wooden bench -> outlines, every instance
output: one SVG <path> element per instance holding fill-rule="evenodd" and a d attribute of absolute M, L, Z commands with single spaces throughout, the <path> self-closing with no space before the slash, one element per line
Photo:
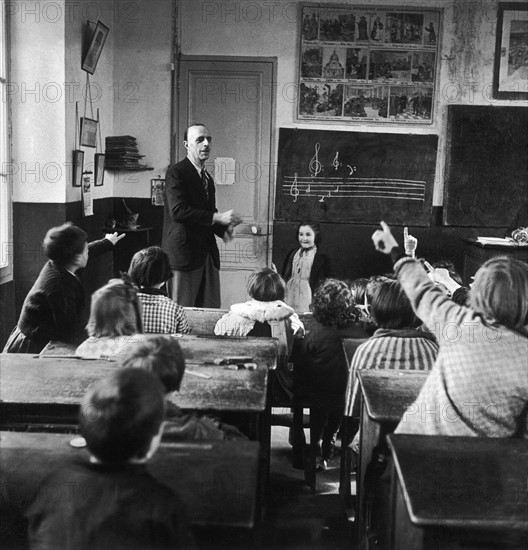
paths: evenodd
<path fill-rule="evenodd" d="M 251 441 L 213 441 L 163 444 L 147 466 L 152 475 L 176 491 L 187 507 L 189 519 L 194 526 L 227 528 L 227 533 L 234 528 L 252 529 L 258 524 L 260 516 L 258 492 L 259 488 L 259 444 Z M 43 478 L 49 473 L 74 460 L 88 459 L 87 449 L 73 448 L 69 443 L 72 435 L 10 432 L 0 432 L 0 476 L 2 492 L 2 507 L 9 511 L 9 517 L 13 522 L 22 516 L 34 497 L 60 498 L 62 488 L 67 499 L 69 488 L 44 487 L 39 491 Z M 2 530 L 9 532 L 10 526 L 3 523 Z"/>
<path fill-rule="evenodd" d="M 214 329 L 218 320 L 229 311 L 228 309 L 206 308 L 185 307 L 183 308 L 193 335 L 214 335 Z"/>
<path fill-rule="evenodd" d="M 528 441 L 519 439 L 448 437 L 393 434 L 387 438 L 392 454 L 391 506 L 389 547 L 394 550 L 453 550 L 463 548 L 468 550 L 504 548 L 524 549 L 528 547 L 528 510 L 527 485 Z"/>
<path fill-rule="evenodd" d="M 369 465 L 377 458 L 375 450 L 386 443 L 386 436 L 394 431 L 408 406 L 412 404 L 416 398 L 427 377 L 428 373 L 415 371 L 361 370 L 357 373 L 361 391 L 361 398 L 359 456 L 356 479 L 356 535 L 358 548 L 372 535 L 369 531 L 370 515 L 376 513 L 374 509 L 367 513 L 366 506 L 367 499 L 371 496 L 365 486 L 365 474 Z M 350 472 L 345 482 L 350 486 Z"/>

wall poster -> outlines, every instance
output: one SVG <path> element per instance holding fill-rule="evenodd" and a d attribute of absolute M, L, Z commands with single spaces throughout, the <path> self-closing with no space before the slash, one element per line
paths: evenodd
<path fill-rule="evenodd" d="M 297 120 L 323 120 L 390 123 L 432 123 L 439 50 L 441 11 L 430 9 L 403 10 L 395 7 L 371 8 L 366 6 L 303 4 L 301 16 Z"/>

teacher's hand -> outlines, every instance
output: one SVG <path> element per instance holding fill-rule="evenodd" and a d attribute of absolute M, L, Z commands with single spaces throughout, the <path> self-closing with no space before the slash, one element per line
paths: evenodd
<path fill-rule="evenodd" d="M 213 223 L 216 224 L 228 226 L 229 225 L 233 225 L 233 227 L 241 223 L 241 219 L 239 215 L 235 213 L 233 209 L 227 211 L 219 213 L 220 212 L 215 212 L 213 216 Z"/>
<path fill-rule="evenodd" d="M 393 236 L 388 225 L 383 221 L 381 221 L 380 224 L 382 228 L 381 230 L 376 230 L 372 236 L 372 240 L 376 249 L 381 252 L 388 255 L 392 250 L 393 248 L 398 246 L 397 242 Z"/>

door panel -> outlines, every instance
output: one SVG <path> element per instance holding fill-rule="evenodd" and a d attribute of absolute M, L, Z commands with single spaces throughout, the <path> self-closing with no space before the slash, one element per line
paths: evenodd
<path fill-rule="evenodd" d="M 216 181 L 216 201 L 218 210 L 223 211 L 232 208 L 241 215 L 244 223 L 235 230 L 235 239 L 227 245 L 218 239 L 221 259 L 221 271 L 222 307 L 229 307 L 232 303 L 246 300 L 246 280 L 250 273 L 256 269 L 269 265 L 271 255 L 270 242 L 272 225 L 270 204 L 271 182 L 273 175 L 271 159 L 272 119 L 273 115 L 272 96 L 275 69 L 273 60 L 225 58 L 199 58 L 182 56 L 180 65 L 178 108 L 175 117 L 176 134 L 173 141 L 177 160 L 184 158 L 186 152 L 183 146 L 183 131 L 190 123 L 202 122 L 210 129 L 213 140 L 211 156 L 207 163 L 207 168 Z M 219 172 L 215 174 L 215 159 L 234 159 L 234 161 L 219 161 L 218 168 Z M 226 177 L 234 182 L 229 185 L 217 184 Z"/>

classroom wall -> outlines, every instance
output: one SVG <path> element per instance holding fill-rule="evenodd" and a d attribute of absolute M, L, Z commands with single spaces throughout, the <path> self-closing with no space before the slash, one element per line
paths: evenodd
<path fill-rule="evenodd" d="M 276 2 L 265 0 L 156 0 L 79 2 L 75 0 L 60 0 L 50 3 L 34 1 L 13 2 L 11 22 L 13 57 L 13 152 L 15 256 L 16 306 L 17 310 L 44 262 L 36 251 L 48 227 L 70 219 L 89 230 L 91 238 L 99 237 L 106 218 L 123 216 L 122 198 L 126 198 L 132 209 L 141 213 L 141 223 L 153 225 L 152 243 L 158 242 L 162 231 L 160 210 L 150 205 L 150 178 L 163 175 L 170 161 L 173 50 L 186 55 L 260 56 L 277 57 L 275 147 L 280 127 L 308 127 L 363 132 L 402 132 L 402 127 L 350 124 L 299 123 L 294 120 L 299 27 L 299 1 Z M 429 126 L 405 126 L 405 132 L 420 134 L 434 133 L 440 137 L 430 230 L 413 228 L 424 250 L 439 255 L 447 254 L 461 263 L 464 252 L 463 238 L 483 234 L 496 234 L 501 231 L 439 226 L 443 196 L 443 166 L 445 161 L 446 113 L 448 104 L 517 105 L 521 102 L 493 100 L 490 95 L 494 55 L 497 1 L 436 0 L 425 5 L 445 9 L 435 122 Z M 95 189 L 94 218 L 81 218 L 80 190 L 72 188 L 68 171 L 75 140 L 75 103 L 84 111 L 85 74 L 80 68 L 83 31 L 87 21 L 101 19 L 111 30 L 95 75 L 91 79 L 95 106 L 100 108 L 102 135 L 130 134 L 136 137 L 145 163 L 155 168 L 152 172 L 126 173 L 106 172 L 104 187 Z M 325 224 L 325 240 L 337 262 L 338 272 L 347 276 L 385 268 L 371 249 L 368 237 L 373 226 L 344 224 Z M 274 223 L 273 259 L 280 264 L 284 254 L 294 244 L 292 223 Z M 353 4 L 421 6 L 422 2 L 354 0 Z M 86 151 L 88 161 L 94 153 L 93 149 Z M 112 266 L 106 266 L 102 272 L 112 272 Z M 323 0 L 319 3 L 345 3 Z"/>

